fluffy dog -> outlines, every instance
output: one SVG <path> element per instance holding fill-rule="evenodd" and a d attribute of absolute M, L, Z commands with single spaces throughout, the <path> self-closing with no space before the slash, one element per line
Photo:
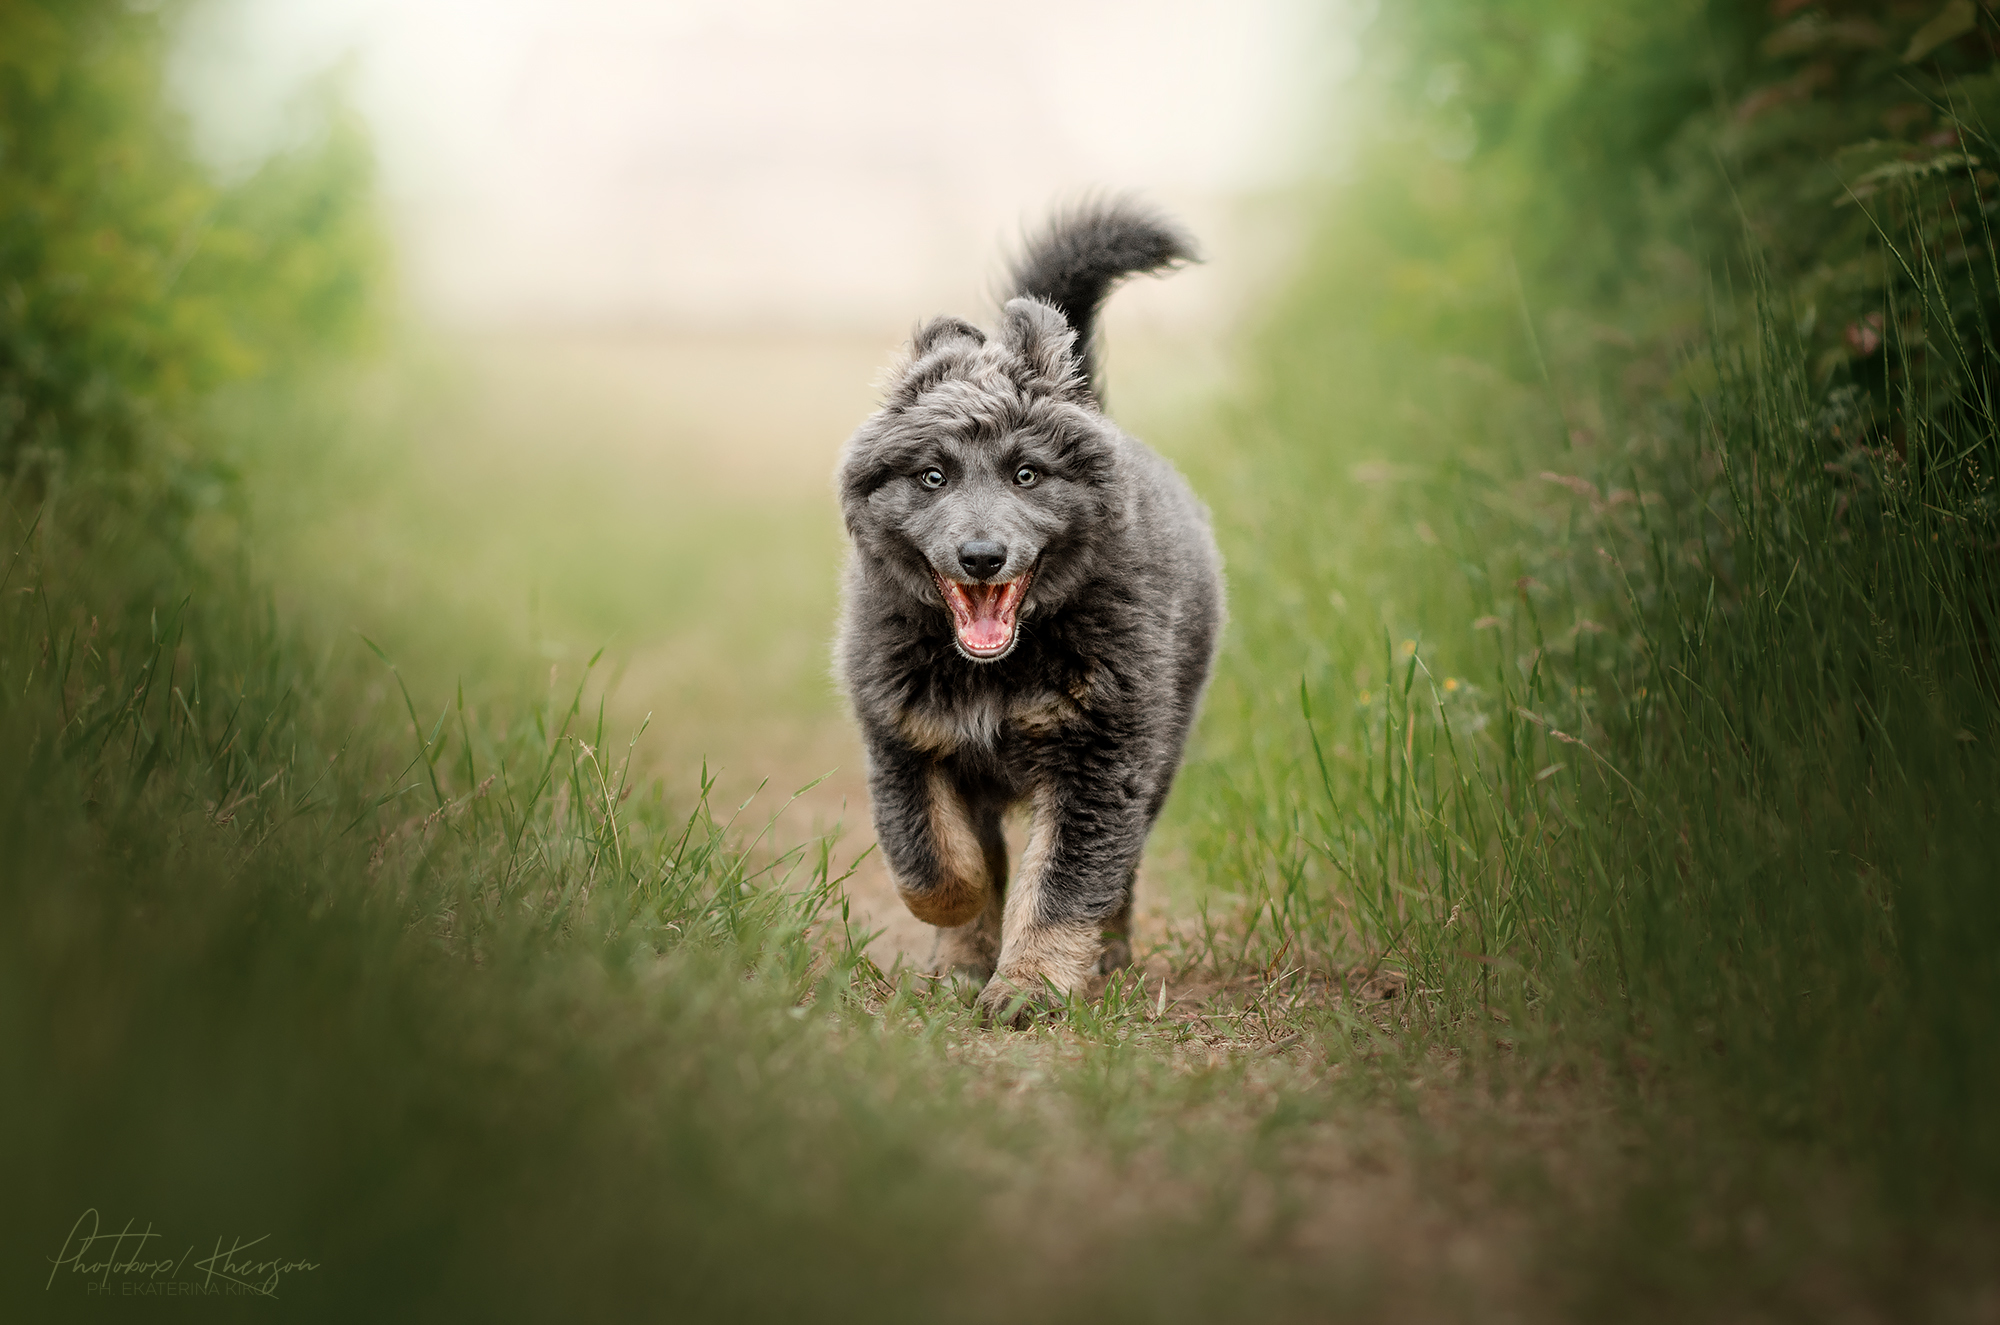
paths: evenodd
<path fill-rule="evenodd" d="M 953 316 L 924 322 L 887 381 L 883 402 L 847 443 L 836 477 L 851 548 L 837 660 L 867 745 L 874 826 L 901 896 L 913 915 L 939 928 L 939 966 L 983 986 L 977 1000 L 986 1019 L 1026 1025 L 1035 1007 L 1129 961 L 1133 884 L 1143 845 L 1169 791 L 1213 661 L 1223 617 L 1223 578 L 1205 510 L 1170 464 L 1108 420 L 1099 407 L 1092 325 L 1105 294 L 1125 275 L 1164 271 L 1194 257 L 1188 239 L 1160 217 L 1129 202 L 1110 202 L 1058 215 L 1012 269 L 1012 296 L 992 334 Z M 1031 806 L 1029 841 L 1010 884 L 1000 819 L 1011 805 Z"/>

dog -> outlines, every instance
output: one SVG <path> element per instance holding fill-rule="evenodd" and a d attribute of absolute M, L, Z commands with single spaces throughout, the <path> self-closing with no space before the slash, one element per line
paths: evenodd
<path fill-rule="evenodd" d="M 1206 510 L 1170 463 L 1113 424 L 1102 412 L 1093 324 L 1105 296 L 1125 276 L 1164 272 L 1196 258 L 1191 240 L 1161 216 L 1126 199 L 1059 212 L 1012 266 L 1010 296 L 992 333 L 949 315 L 922 323 L 885 381 L 881 405 L 846 442 L 835 478 L 851 549 L 845 569 L 836 664 L 865 741 L 874 828 L 901 898 L 914 916 L 938 928 L 939 971 L 971 984 L 983 1021 L 1019 1027 L 1129 960 L 1133 888 L 1143 846 L 1170 790 L 1215 657 L 1224 618 L 1224 582 Z M 1032 811 L 1028 841 L 1011 882 L 1001 816 L 1022 802 Z"/>

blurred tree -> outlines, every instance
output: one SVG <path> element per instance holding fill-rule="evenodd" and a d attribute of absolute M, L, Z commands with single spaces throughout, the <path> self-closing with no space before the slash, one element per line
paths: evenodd
<path fill-rule="evenodd" d="M 1881 236 L 1862 210 L 1841 208 L 1919 181 L 1954 187 L 1972 183 L 1967 145 L 1999 134 L 1994 73 L 1996 24 L 1990 7 L 1967 0 L 1673 0 L 1644 4 L 1599 0 L 1506 0 L 1496 4 L 1422 0 L 1396 13 L 1389 41 L 1403 51 L 1397 101 L 1426 115 L 1434 152 L 1483 165 L 1502 162 L 1519 189 L 1482 187 L 1482 197 L 1511 196 L 1509 214 L 1491 218 L 1509 233 L 1524 269 L 1586 301 L 1601 301 L 1638 268 L 1637 251 L 1671 227 L 1711 258 L 1740 255 L 1746 223 L 1769 267 L 1792 279 L 1877 249 Z M 1935 189 L 1925 195 L 1935 208 L 1946 196 Z"/>
<path fill-rule="evenodd" d="M 2000 309 L 1991 226 L 2000 191 L 2000 93 L 1993 14 L 1969 0 L 1803 4 L 1778 0 L 1755 48 L 1749 84 L 1701 126 L 1725 171 L 1680 169 L 1688 204 L 1712 231 L 1731 223 L 1747 232 L 1814 359 L 1819 381 L 1832 392 L 1848 387 L 1876 441 L 1904 453 L 1919 416 L 1956 434 L 1990 414 L 2000 371 L 1993 332 Z"/>
<path fill-rule="evenodd" d="M 1994 483 L 1968 448 L 2000 419 L 2000 267 L 1991 226 L 2000 200 L 2000 27 L 1991 4 L 1967 0 L 1503 0 L 1417 0 L 1385 17 L 1377 49 L 1394 54 L 1390 102 L 1410 117 L 1397 150 L 1425 146 L 1399 174 L 1408 191 L 1382 188 L 1360 205 L 1384 213 L 1370 227 L 1428 273 L 1395 308 L 1420 336 L 1495 357 L 1524 378 L 1544 371 L 1541 349 L 1520 336 L 1522 307 L 1584 309 L 1609 340 L 1659 360 L 1716 319 L 1750 337 L 1780 325 L 1805 348 L 1826 401 L 1824 462 L 1857 472 L 1866 453 L 1963 469 L 1946 481 L 1963 513 L 1992 522 Z M 1702 299 L 1701 275 L 1719 292 L 1755 293 L 1755 300 Z M 1514 262 L 1521 284 L 1492 278 L 1492 267 Z M 1654 392 L 1664 379 L 1656 370 L 1626 382 Z M 1682 275 L 1669 280 L 1662 259 L 1674 253 Z M 1456 170 L 1448 188 L 1428 177 Z"/>
<path fill-rule="evenodd" d="M 309 147 L 276 156 L 239 185 L 223 186 L 196 159 L 183 118 L 164 97 L 162 72 L 174 9 L 112 0 L 0 0 L 0 472 L 39 492 L 64 468 L 82 463 L 120 469 L 193 462 L 184 443 L 176 462 L 172 424 L 200 394 L 225 381 L 284 369 L 308 353 L 356 347 L 370 330 L 386 249 L 373 211 L 371 149 L 355 120 L 330 103 L 324 133 Z"/>

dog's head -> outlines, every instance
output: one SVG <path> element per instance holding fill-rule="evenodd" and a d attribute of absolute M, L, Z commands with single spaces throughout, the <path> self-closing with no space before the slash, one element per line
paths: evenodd
<path fill-rule="evenodd" d="M 883 406 L 853 435 L 837 475 L 844 517 L 858 554 L 911 596 L 951 613 L 958 650 L 974 661 L 996 661 L 1013 651 L 1023 617 L 1058 605 L 1086 581 L 1117 513 L 1118 434 L 1098 411 L 1076 356 L 1075 333 L 1056 309 L 1035 299 L 1009 301 L 995 337 L 957 318 L 938 318 L 921 327 L 888 383 Z"/>

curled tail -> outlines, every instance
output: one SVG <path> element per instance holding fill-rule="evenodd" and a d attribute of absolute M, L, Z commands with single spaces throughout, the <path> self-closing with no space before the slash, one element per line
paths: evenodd
<path fill-rule="evenodd" d="M 1011 296 L 1041 299 L 1058 309 L 1076 333 L 1077 356 L 1093 396 L 1100 398 L 1094 333 L 1097 311 L 1114 285 L 1128 275 L 1161 272 L 1198 258 L 1192 239 L 1158 212 L 1128 198 L 1087 202 L 1057 213 L 1042 231 L 1033 236 L 1010 272 Z"/>

